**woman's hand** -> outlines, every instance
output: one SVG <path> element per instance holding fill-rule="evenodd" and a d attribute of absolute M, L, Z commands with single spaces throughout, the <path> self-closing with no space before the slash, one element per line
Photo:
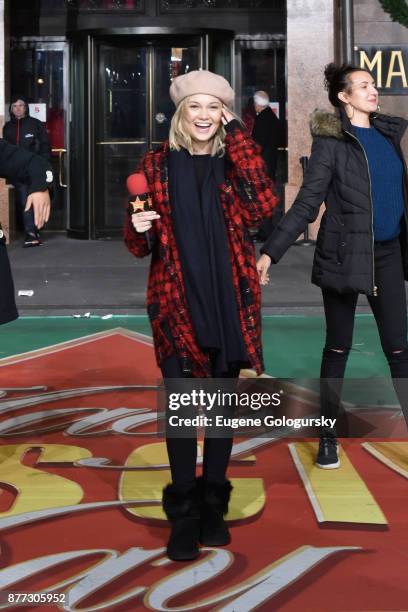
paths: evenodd
<path fill-rule="evenodd" d="M 34 216 L 34 220 L 35 226 L 40 230 L 48 220 L 50 215 L 50 199 L 49 190 L 39 192 L 34 192 L 29 195 L 26 201 L 25 209 L 23 210 L 27 211 L 33 208 Z"/>
<path fill-rule="evenodd" d="M 131 215 L 133 225 L 137 233 L 142 233 L 151 229 L 152 225 L 152 221 L 161 217 L 153 209 L 148 211 L 144 211 L 135 213 Z"/>
<path fill-rule="evenodd" d="M 223 104 L 222 110 L 222 114 L 221 119 L 224 126 L 235 118 L 234 116 L 228 108 L 224 105 Z"/>
<path fill-rule="evenodd" d="M 263 285 L 267 285 L 269 282 L 269 276 L 268 271 L 271 264 L 271 258 L 266 254 L 262 254 L 259 259 L 256 265 L 259 276 L 260 284 Z"/>

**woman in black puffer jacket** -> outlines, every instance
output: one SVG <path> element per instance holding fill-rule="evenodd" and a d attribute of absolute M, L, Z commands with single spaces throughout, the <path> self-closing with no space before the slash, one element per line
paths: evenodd
<path fill-rule="evenodd" d="M 404 279 L 408 279 L 407 224 L 408 198 L 408 175 L 400 143 L 408 122 L 401 118 L 377 114 L 378 94 L 372 74 L 353 65 L 336 66 L 330 63 L 325 69 L 325 82 L 330 101 L 337 110 L 335 114 L 315 110 L 311 120 L 313 140 L 312 152 L 302 186 L 293 205 L 261 249 L 262 254 L 257 265 L 261 283 L 266 283 L 269 264 L 277 263 L 288 248 L 317 216 L 322 202 L 326 204 L 317 240 L 311 281 L 322 288 L 327 332 L 321 367 L 321 398 L 323 415 L 332 418 L 337 416 L 341 386 L 352 341 L 355 310 L 359 293 L 366 294 L 376 320 L 383 350 L 387 358 L 403 410 L 401 378 L 408 378 L 408 358 L 406 301 Z M 318 467 L 334 468 L 339 466 L 335 427 L 322 430 L 317 462 Z M 327 379 L 336 379 L 337 384 L 328 384 Z"/>
<path fill-rule="evenodd" d="M 14 145 L 9 144 L 5 140 L 0 138 L 0 177 L 13 181 L 18 181 L 25 184 L 28 196 L 24 203 L 27 210 L 31 210 L 35 221 L 38 227 L 42 227 L 49 217 L 50 209 L 50 201 L 48 189 L 53 179 L 50 167 L 44 159 L 36 154 L 25 151 Z M 13 282 L 6 247 L 6 240 L 0 220 L 0 325 L 10 322 L 18 317 L 15 303 Z"/>

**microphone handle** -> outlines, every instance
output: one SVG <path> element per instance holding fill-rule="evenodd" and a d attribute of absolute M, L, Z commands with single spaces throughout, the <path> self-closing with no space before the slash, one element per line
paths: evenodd
<path fill-rule="evenodd" d="M 148 248 L 149 251 L 153 250 L 152 249 L 151 240 L 149 234 L 149 230 L 148 230 L 144 232 Z"/>

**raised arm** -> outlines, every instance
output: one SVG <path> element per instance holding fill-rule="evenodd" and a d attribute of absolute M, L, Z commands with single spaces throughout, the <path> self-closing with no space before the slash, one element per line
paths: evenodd
<path fill-rule="evenodd" d="M 273 182 L 267 175 L 265 164 L 260 153 L 260 148 L 238 121 L 233 119 L 224 126 L 227 132 L 226 141 L 226 155 L 232 166 L 232 180 L 234 189 L 239 199 L 238 204 L 244 221 L 247 226 L 258 226 L 266 218 L 271 216 L 279 200 Z"/>

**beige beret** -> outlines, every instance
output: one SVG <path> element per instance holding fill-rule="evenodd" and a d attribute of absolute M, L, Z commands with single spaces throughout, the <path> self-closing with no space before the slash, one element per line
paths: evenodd
<path fill-rule="evenodd" d="M 226 79 L 218 74 L 205 70 L 195 70 L 179 76 L 174 79 L 170 87 L 170 97 L 177 107 L 181 101 L 188 96 L 196 94 L 205 94 L 214 96 L 220 99 L 226 106 L 231 107 L 234 100 L 234 91 Z"/>

